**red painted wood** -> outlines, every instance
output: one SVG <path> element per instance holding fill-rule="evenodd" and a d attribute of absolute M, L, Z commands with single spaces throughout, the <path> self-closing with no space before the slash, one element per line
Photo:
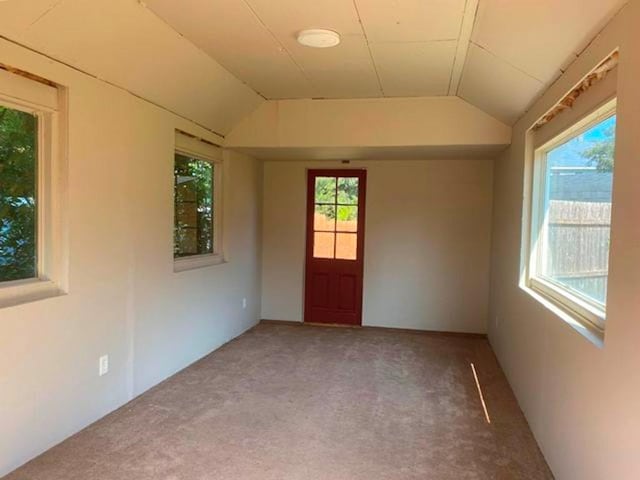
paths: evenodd
<path fill-rule="evenodd" d="M 351 169 L 333 169 L 331 170 L 309 170 L 307 188 L 307 222 L 306 233 L 307 237 L 305 269 L 305 307 L 304 318 L 305 322 L 318 323 L 361 325 L 362 321 L 363 274 L 364 256 L 364 233 L 366 202 L 366 171 Z M 317 177 L 358 178 L 359 187 L 358 192 L 357 247 L 356 260 L 313 258 L 314 244 L 315 182 Z"/>

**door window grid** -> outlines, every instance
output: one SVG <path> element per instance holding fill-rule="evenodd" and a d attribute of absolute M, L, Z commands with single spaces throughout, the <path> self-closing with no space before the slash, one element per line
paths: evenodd
<path fill-rule="evenodd" d="M 332 177 L 320 176 L 315 178 L 314 219 L 314 258 L 356 260 L 357 255 L 358 215 L 358 177 Z"/>

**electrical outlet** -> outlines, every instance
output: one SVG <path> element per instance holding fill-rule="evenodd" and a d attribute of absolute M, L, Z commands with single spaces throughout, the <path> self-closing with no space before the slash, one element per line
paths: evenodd
<path fill-rule="evenodd" d="M 102 376 L 108 373 L 109 367 L 109 359 L 108 355 L 104 355 L 99 358 L 99 376 Z"/>
<path fill-rule="evenodd" d="M 246 309 L 247 305 L 247 300 L 248 299 L 244 298 L 242 300 L 242 308 L 245 309 Z"/>

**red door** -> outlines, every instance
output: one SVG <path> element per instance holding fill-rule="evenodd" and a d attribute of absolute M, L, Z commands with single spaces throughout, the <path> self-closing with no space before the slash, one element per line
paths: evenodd
<path fill-rule="evenodd" d="M 307 241 L 305 283 L 305 322 L 339 324 L 361 325 L 362 310 L 364 234 L 366 179 L 366 170 L 309 170 L 307 192 Z"/>

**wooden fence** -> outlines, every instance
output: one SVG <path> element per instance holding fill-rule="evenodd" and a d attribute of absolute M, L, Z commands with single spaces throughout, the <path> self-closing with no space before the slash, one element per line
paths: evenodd
<path fill-rule="evenodd" d="M 588 295 L 597 300 L 604 302 L 606 296 L 610 233 L 611 203 L 564 201 L 550 200 L 548 214 L 548 252 L 545 272 L 549 276 Z"/>

